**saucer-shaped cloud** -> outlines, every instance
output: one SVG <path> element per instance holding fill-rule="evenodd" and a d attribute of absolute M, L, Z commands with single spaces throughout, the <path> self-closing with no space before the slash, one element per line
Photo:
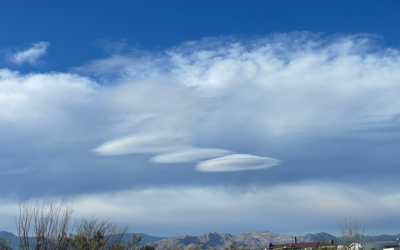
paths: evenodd
<path fill-rule="evenodd" d="M 122 138 L 115 139 L 107 142 L 99 146 L 92 150 L 94 152 L 101 155 L 121 155 L 130 154 L 153 153 L 161 153 L 170 151 L 177 150 L 182 147 L 183 143 L 183 137 L 178 135 L 154 134 L 144 134 L 140 135 L 136 135 Z"/>
<path fill-rule="evenodd" d="M 244 154 L 233 154 L 222 157 L 201 162 L 197 164 L 196 169 L 197 171 L 206 172 L 227 172 L 234 171 L 257 170 L 264 169 L 279 165 L 281 161 L 273 158 L 265 157 L 261 157 L 252 155 Z"/>
<path fill-rule="evenodd" d="M 210 148 L 197 148 L 193 148 L 185 149 L 180 151 L 168 153 L 156 156 L 150 159 L 151 162 L 158 163 L 179 163 L 196 162 L 202 160 L 211 158 L 218 157 L 232 153 L 231 151 L 222 149 Z"/>

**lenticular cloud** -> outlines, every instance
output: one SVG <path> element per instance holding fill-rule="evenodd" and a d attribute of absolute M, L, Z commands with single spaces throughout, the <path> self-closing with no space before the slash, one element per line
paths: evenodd
<path fill-rule="evenodd" d="M 180 163 L 197 162 L 197 161 L 225 155 L 232 153 L 231 151 L 221 149 L 209 148 L 203 148 L 189 147 L 183 150 L 159 155 L 154 157 L 150 159 L 151 162 L 158 163 Z"/>
<path fill-rule="evenodd" d="M 252 155 L 242 154 L 233 154 L 226 156 L 205 161 L 198 163 L 196 167 L 196 171 L 207 172 L 229 172 L 236 171 L 257 170 L 269 168 L 280 164 L 281 161 L 272 158 L 264 157 L 260 157 Z"/>
<path fill-rule="evenodd" d="M 182 142 L 182 136 L 175 135 L 159 134 L 141 134 L 139 135 L 135 135 L 123 138 L 119 138 L 105 143 L 92 150 L 94 152 L 101 155 L 114 155 L 137 154 L 156 153 L 172 151 L 183 147 Z"/>

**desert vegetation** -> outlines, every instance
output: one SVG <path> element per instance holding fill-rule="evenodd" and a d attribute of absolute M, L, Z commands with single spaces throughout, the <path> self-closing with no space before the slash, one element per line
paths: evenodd
<path fill-rule="evenodd" d="M 138 250 L 141 248 L 144 250 L 154 250 L 154 248 L 148 247 L 140 247 L 142 237 L 132 234 L 131 239 L 126 239 L 126 234 L 130 226 L 120 227 L 108 220 L 100 220 L 94 217 L 90 218 L 83 218 L 78 220 L 72 221 L 72 216 L 73 210 L 71 206 L 63 206 L 63 203 L 57 205 L 52 201 L 46 210 L 44 201 L 40 203 L 39 199 L 32 205 L 25 203 L 21 203 L 19 209 L 19 215 L 15 218 L 19 242 L 19 249 L 22 250 Z M 11 242 L 4 238 L 0 238 L 0 250 L 12 250 Z"/>

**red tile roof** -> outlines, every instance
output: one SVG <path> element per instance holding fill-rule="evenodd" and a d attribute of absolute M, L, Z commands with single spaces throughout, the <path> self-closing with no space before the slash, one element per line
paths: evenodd
<path fill-rule="evenodd" d="M 329 246 L 333 246 L 329 243 L 331 242 L 308 242 L 304 243 L 289 243 L 270 246 L 269 249 L 286 248 L 315 248 Z"/>

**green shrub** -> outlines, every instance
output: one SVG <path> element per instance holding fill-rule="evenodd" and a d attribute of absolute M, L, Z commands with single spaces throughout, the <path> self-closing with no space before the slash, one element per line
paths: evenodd
<path fill-rule="evenodd" d="M 11 242 L 5 238 L 0 237 L 0 250 L 12 250 Z"/>

